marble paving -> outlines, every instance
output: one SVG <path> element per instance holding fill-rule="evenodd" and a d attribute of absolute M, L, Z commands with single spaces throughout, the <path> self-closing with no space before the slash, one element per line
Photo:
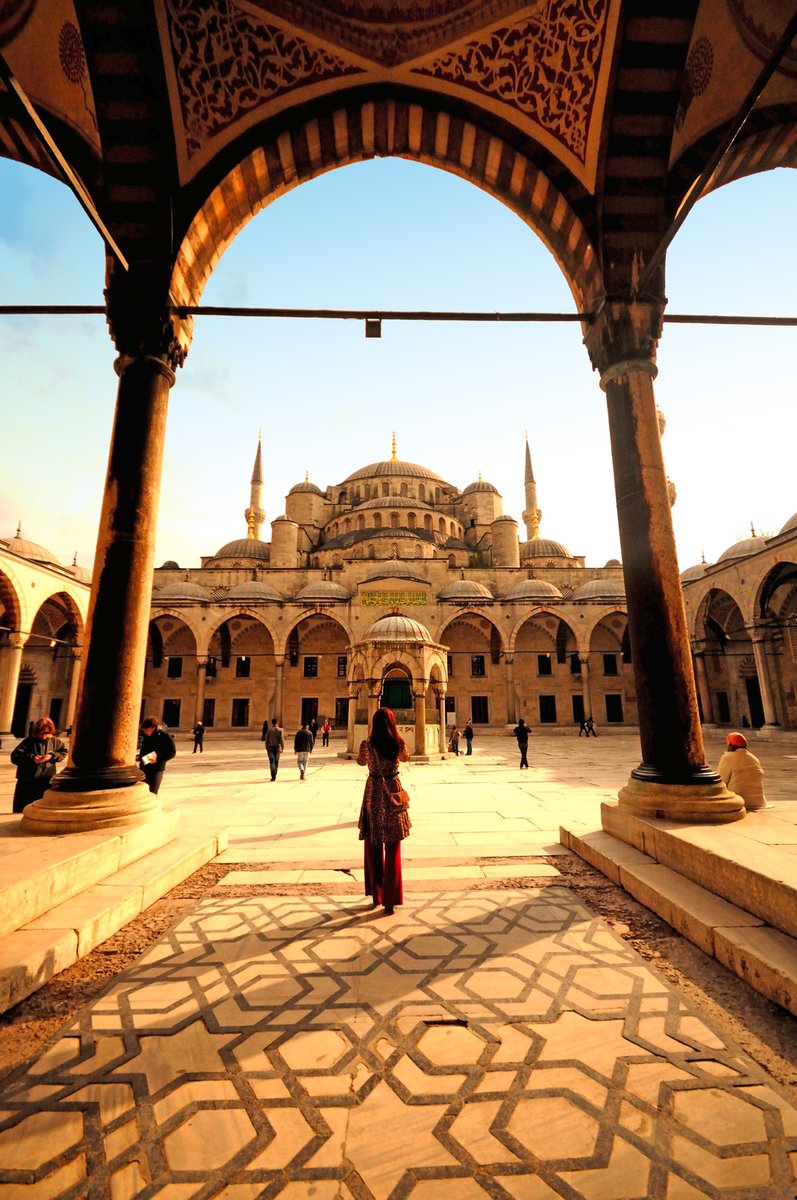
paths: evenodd
<path fill-rule="evenodd" d="M 211 898 L 202 902 L 34 1059 L 5 1080 L 0 1095 L 0 1200 L 248 1200 L 278 1196 L 288 1200 L 470 1200 L 486 1196 L 514 1200 L 697 1200 L 788 1200 L 797 1194 L 797 1108 L 752 1060 L 738 1051 L 566 889 L 555 884 L 538 890 L 414 893 L 392 919 L 348 896 Z"/>

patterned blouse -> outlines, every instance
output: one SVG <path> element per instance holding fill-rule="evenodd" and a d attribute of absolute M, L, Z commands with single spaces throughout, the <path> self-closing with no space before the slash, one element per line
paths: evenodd
<path fill-rule="evenodd" d="M 408 812 L 397 810 L 391 800 L 386 780 L 398 780 L 398 761 L 409 761 L 409 751 L 402 740 L 398 760 L 382 757 L 366 739 L 361 742 L 357 759 L 358 765 L 368 766 L 369 774 L 365 786 L 359 821 L 360 839 L 378 843 L 400 841 L 408 836 L 411 826 Z"/>

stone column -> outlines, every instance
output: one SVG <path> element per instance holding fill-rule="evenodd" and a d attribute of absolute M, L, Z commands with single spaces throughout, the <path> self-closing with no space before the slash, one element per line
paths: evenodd
<path fill-rule="evenodd" d="M 593 716 L 591 695 L 590 676 L 589 658 L 588 654 L 579 655 L 579 659 L 581 666 L 581 680 L 584 714 L 585 719 Z"/>
<path fill-rule="evenodd" d="M 82 660 L 82 650 L 71 650 L 72 668 L 64 724 L 64 728 L 69 728 L 74 725 L 81 672 Z"/>
<path fill-rule="evenodd" d="M 414 757 L 426 756 L 426 681 L 420 681 L 418 686 L 423 689 L 414 691 L 415 725 L 415 746 Z"/>
<path fill-rule="evenodd" d="M 206 688 L 207 668 L 207 660 L 201 658 L 197 660 L 197 686 L 194 719 L 194 723 L 203 721 L 204 704 Z"/>
<path fill-rule="evenodd" d="M 606 393 L 626 594 L 643 760 L 619 795 L 621 804 L 640 814 L 694 822 L 728 822 L 744 816 L 744 803 L 724 787 L 716 773 L 706 766 L 688 636 L 654 396 L 655 352 L 661 328 L 662 305 L 606 300 L 584 338 L 594 366 L 601 371 L 601 386 Z"/>
<path fill-rule="evenodd" d="M 350 683 L 348 687 L 349 702 L 348 706 L 347 723 L 347 752 L 352 755 L 355 751 L 355 733 L 356 715 L 360 692 L 359 685 Z"/>
<path fill-rule="evenodd" d="M 10 736 L 23 652 L 22 634 L 12 633 L 9 637 L 9 642 L 0 649 L 0 680 L 0 737 Z"/>
<path fill-rule="evenodd" d="M 26 808 L 22 824 L 27 832 L 53 833 L 145 824 L 159 816 L 160 803 L 142 780 L 135 758 L 150 609 L 156 529 L 169 391 L 175 380 L 174 369 L 186 356 L 168 312 L 154 308 L 128 278 L 123 280 L 126 295 L 114 298 L 114 288 L 108 290 L 109 320 L 120 354 L 115 366 L 119 381 L 87 623 L 82 691 L 72 738 L 69 764 L 41 799 Z"/>
<path fill-rule="evenodd" d="M 764 713 L 765 726 L 779 726 L 769 672 L 769 666 L 766 651 L 766 636 L 756 631 L 752 639 L 755 662 Z"/>
<path fill-rule="evenodd" d="M 514 681 L 514 672 L 513 655 L 506 655 L 504 660 L 505 664 L 506 680 L 507 710 L 507 724 L 515 724 L 516 720 L 516 699 Z"/>
<path fill-rule="evenodd" d="M 445 754 L 447 744 L 446 729 L 446 700 L 447 690 L 444 688 L 439 688 L 436 693 L 438 704 L 438 711 L 439 725 L 438 738 L 439 742 L 438 749 L 440 754 Z"/>
<path fill-rule="evenodd" d="M 282 725 L 282 721 L 284 702 L 284 676 L 285 658 L 275 659 L 275 711 L 271 716 L 276 716 L 280 725 Z"/>
<path fill-rule="evenodd" d="M 694 658 L 696 678 L 702 709 L 704 723 L 713 724 L 714 720 L 713 705 L 705 661 L 705 655 L 703 651 L 694 651 Z"/>

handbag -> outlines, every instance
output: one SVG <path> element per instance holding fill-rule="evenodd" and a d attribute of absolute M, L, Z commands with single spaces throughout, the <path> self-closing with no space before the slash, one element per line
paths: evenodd
<path fill-rule="evenodd" d="M 384 781 L 391 807 L 398 812 L 409 810 L 410 799 L 408 794 L 401 784 L 397 775 L 392 777 L 385 777 Z M 395 788 L 390 785 L 395 784 Z"/>

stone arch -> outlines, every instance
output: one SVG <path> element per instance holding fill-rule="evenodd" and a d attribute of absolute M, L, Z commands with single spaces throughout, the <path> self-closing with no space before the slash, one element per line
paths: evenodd
<path fill-rule="evenodd" d="M 706 685 L 712 700 L 715 721 L 720 724 L 745 725 L 762 723 L 758 709 L 761 697 L 756 695 L 758 683 L 752 640 L 737 597 L 724 588 L 712 587 L 704 596 L 696 614 L 693 644 L 695 652 L 702 655 L 706 674 Z"/>
<path fill-rule="evenodd" d="M 5 627 L 2 631 L 1 638 L 6 638 L 11 631 L 21 631 L 23 615 L 23 595 L 21 587 L 12 572 L 4 567 L 0 572 L 0 623 Z"/>
<path fill-rule="evenodd" d="M 382 95 L 369 100 L 359 91 L 339 98 L 339 105 L 328 118 L 329 102 L 321 102 L 318 115 L 302 115 L 274 136 L 263 141 L 214 186 L 184 232 L 171 279 L 171 292 L 180 304 L 197 305 L 214 267 L 235 236 L 262 208 L 301 183 L 341 166 L 383 156 L 400 157 L 449 171 L 475 184 L 510 208 L 541 238 L 561 268 L 579 310 L 589 309 L 604 289 L 598 260 L 584 224 L 550 179 L 519 151 L 496 134 L 446 111 L 439 96 L 426 95 L 424 105 Z"/>
<path fill-rule="evenodd" d="M 338 625 L 346 637 L 349 646 L 351 646 L 354 639 L 351 631 L 345 622 L 332 611 L 326 609 L 320 610 L 312 609 L 299 614 L 292 622 L 282 635 L 281 640 L 275 637 L 275 645 L 278 654 L 287 654 L 288 642 L 291 636 L 298 629 L 301 624 L 314 617 L 324 617 Z"/>
<path fill-rule="evenodd" d="M 498 624 L 495 620 L 480 609 L 467 607 L 457 609 L 452 615 L 446 617 L 440 625 L 435 639 L 437 643 L 445 645 L 445 632 L 456 621 L 461 621 L 471 617 L 480 627 L 489 626 L 491 630 L 495 631 L 501 655 L 507 652 L 507 647 L 504 636 Z M 487 636 L 489 642 L 492 636 Z"/>

